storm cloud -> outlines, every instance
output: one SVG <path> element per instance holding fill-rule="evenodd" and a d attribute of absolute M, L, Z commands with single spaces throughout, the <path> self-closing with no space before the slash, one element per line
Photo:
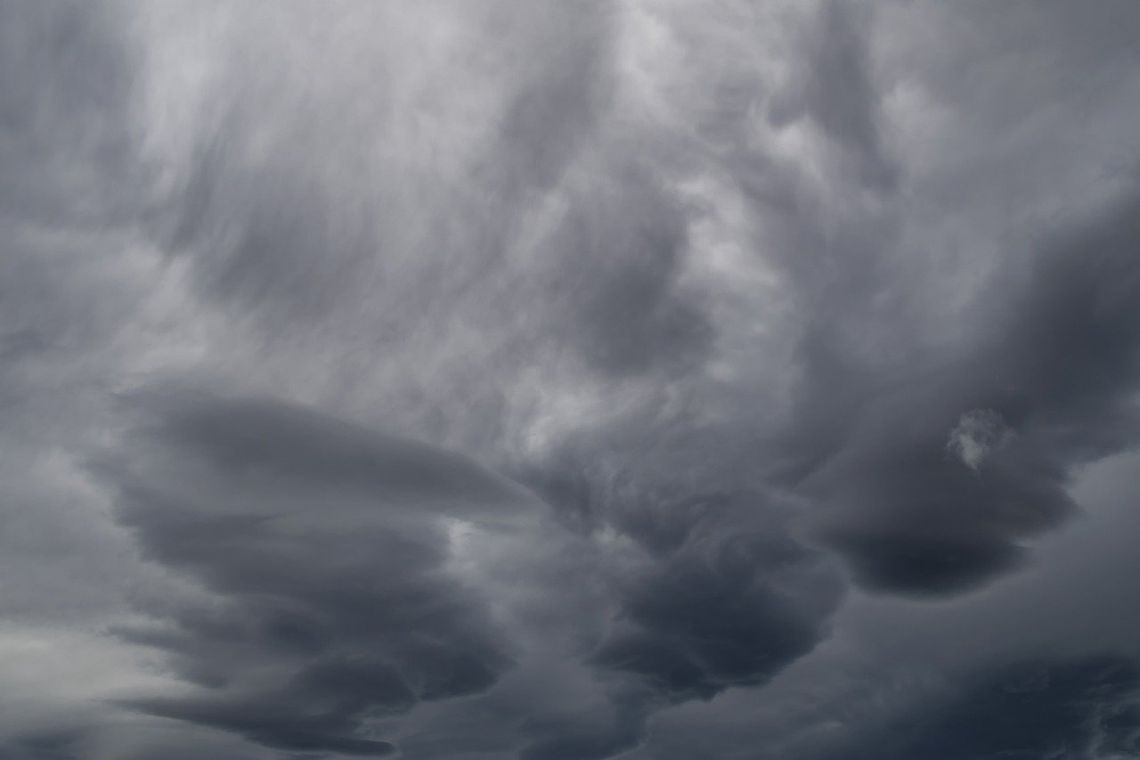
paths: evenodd
<path fill-rule="evenodd" d="M 1133 553 L 1140 380 L 1140 14 L 1134 4 L 871 2 L 430 0 L 422 3 L 0 0 L 0 758 L 130 760 L 156 757 L 557 759 L 1135 757 L 1140 639 Z"/>
<path fill-rule="evenodd" d="M 468 518 L 526 503 L 518 494 L 458 457 L 375 435 L 279 404 L 200 401 L 167 412 L 167 419 L 128 451 L 97 466 L 116 487 L 121 522 L 133 531 L 145 556 L 195 578 L 214 597 L 151 610 L 157 625 L 124 627 L 115 632 L 130 642 L 165 650 L 181 676 L 204 689 L 201 695 L 138 698 L 125 703 L 144 712 L 234 731 L 270 747 L 371 755 L 391 753 L 395 748 L 384 741 L 353 736 L 366 715 L 406 712 L 415 702 L 477 693 L 491 686 L 510 660 L 481 606 L 446 576 L 448 529 L 437 517 L 458 511 Z"/>
<path fill-rule="evenodd" d="M 1136 662 L 1111 656 L 1090 656 L 1071 660 L 1047 661 L 1030 660 L 992 666 L 970 677 L 948 694 L 902 718 L 899 722 L 863 739 L 861 746 L 843 748 L 824 755 L 837 758 L 871 754 L 882 758 L 1043 757 L 1133 757 L 1140 749 L 1140 708 Z"/>

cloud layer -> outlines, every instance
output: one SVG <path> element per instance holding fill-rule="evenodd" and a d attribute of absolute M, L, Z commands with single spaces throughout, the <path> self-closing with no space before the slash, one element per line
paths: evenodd
<path fill-rule="evenodd" d="M 1118 541 L 1137 530 L 1129 473 L 1140 434 L 1140 181 L 1137 177 L 1140 15 L 1130 2 L 952 6 L 940 3 L 432 0 L 412 5 L 164 0 L 153 2 L 0 2 L 0 411 L 0 758 L 422 758 L 584 760 L 593 758 L 1132 757 L 1138 750 L 1135 562 Z"/>

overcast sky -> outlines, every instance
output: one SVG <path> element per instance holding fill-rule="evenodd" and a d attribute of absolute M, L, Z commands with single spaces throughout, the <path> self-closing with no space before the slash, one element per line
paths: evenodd
<path fill-rule="evenodd" d="M 1140 2 L 1121 1 L 493 0 L 0 0 L 0 760 L 307 760 L 389 756 L 411 760 L 1120 760 L 1140 757 Z"/>

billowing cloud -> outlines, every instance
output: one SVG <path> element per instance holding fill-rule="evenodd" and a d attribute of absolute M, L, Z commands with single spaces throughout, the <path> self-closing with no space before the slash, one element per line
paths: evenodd
<path fill-rule="evenodd" d="M 1128 478 L 1097 474 L 1140 444 L 1140 306 L 1137 5 L 1015 1 L 998 7 L 936 3 L 434 0 L 414 4 L 67 0 L 48 4 L 0 1 L 0 523 L 0 757 L 126 760 L 160 757 L 610 758 L 1044 755 L 1125 756 L 1135 752 L 1133 607 Z"/>
<path fill-rule="evenodd" d="M 96 466 L 115 489 L 120 519 L 134 533 L 145 556 L 195 581 L 207 595 L 202 599 L 169 600 L 149 612 L 155 623 L 119 628 L 120 638 L 167 652 L 178 674 L 199 688 L 187 695 L 138 697 L 124 703 L 146 713 L 233 731 L 263 745 L 280 749 L 380 756 L 396 750 L 389 742 L 359 734 L 367 719 L 407 712 L 415 703 L 478 693 L 491 687 L 511 664 L 510 652 L 484 606 L 446 571 L 450 559 L 447 515 L 476 522 L 534 510 L 538 502 L 461 457 L 366 431 L 304 410 L 269 402 L 185 398 L 167 393 L 154 396 L 158 420 Z"/>
<path fill-rule="evenodd" d="M 843 445 L 816 466 L 805 482 L 835 500 L 838 516 L 826 531 L 850 558 L 857 575 L 873 588 L 904 591 L 952 591 L 982 580 L 1017 563 L 1021 541 L 1063 520 L 1075 510 L 1066 489 L 1074 467 L 1132 444 L 1136 431 L 1132 397 L 1136 386 L 1134 297 L 1122 295 L 1137 281 L 1131 243 L 1137 194 L 1133 191 L 1119 206 L 1043 244 L 1028 283 L 1011 296 L 1015 306 L 998 310 L 1007 324 L 993 328 L 971 351 L 934 375 L 919 374 L 903 389 L 880 392 L 867 401 L 876 412 L 856 422 Z M 976 406 L 991 411 L 954 418 L 956 408 Z M 956 456 L 947 456 L 946 429 Z M 1006 436 L 1004 419 L 1017 436 Z"/>
<path fill-rule="evenodd" d="M 1140 675 L 1134 660 L 1104 655 L 1058 660 L 1030 660 L 1003 664 L 982 670 L 946 694 L 904 715 L 896 722 L 859 739 L 856 746 L 845 746 L 823 756 L 841 758 L 870 754 L 885 758 L 1023 757 L 1028 758 L 1051 757 L 1097 758 L 1134 756 L 1140 749 Z"/>
<path fill-rule="evenodd" d="M 182 694 L 135 695 L 117 700 L 122 707 L 238 734 L 264 747 L 373 756 L 397 751 L 378 727 L 420 705 L 493 692 L 506 675 L 570 657 L 568 665 L 611 685 L 587 713 L 518 714 L 524 757 L 604 757 L 637 743 L 652 710 L 689 699 L 711 697 L 729 687 L 762 683 L 816 646 L 839 593 L 836 579 L 819 556 L 796 541 L 757 497 L 696 497 L 671 537 L 654 536 L 630 523 L 624 528 L 639 541 L 610 547 L 549 521 L 558 516 L 535 494 L 455 453 L 370 431 L 303 408 L 268 400 L 223 398 L 184 389 L 153 390 L 124 400 L 138 420 L 115 447 L 98 455 L 90 465 L 110 488 L 121 524 L 135 537 L 143 556 L 191 585 L 172 597 L 141 596 L 136 603 L 145 620 L 117 626 L 112 633 L 122 641 L 158 650 L 186 688 Z M 574 614 L 527 598 L 547 593 L 531 585 L 558 570 L 569 583 L 599 583 L 601 609 Z M 536 557 L 470 547 L 489 534 L 494 541 L 535 542 Z M 532 617 L 555 614 L 562 629 L 541 641 Z M 584 555 L 568 562 L 557 556 L 575 544 Z M 546 648 L 537 664 L 526 653 L 537 642 Z M 568 605 L 574 597 L 558 590 L 552 599 Z M 561 637 L 572 643 L 563 653 L 551 645 Z M 585 563 L 602 562 L 601 577 Z M 597 615 L 613 609 L 609 623 Z"/>

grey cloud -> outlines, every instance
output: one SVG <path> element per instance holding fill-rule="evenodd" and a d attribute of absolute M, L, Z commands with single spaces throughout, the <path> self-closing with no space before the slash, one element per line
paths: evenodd
<path fill-rule="evenodd" d="M 897 722 L 824 756 L 843 758 L 871 753 L 882 758 L 985 758 L 990 757 L 1029 758 L 1054 757 L 1079 758 L 1132 757 L 1140 750 L 1140 678 L 1135 661 L 1117 656 L 1105 655 L 1053 660 L 1031 660 L 1008 663 L 983 669 L 955 688 L 951 694 L 897 717 Z"/>
<path fill-rule="evenodd" d="M 81 732 L 73 730 L 67 730 L 60 732 L 52 732 L 18 738 L 6 747 L 0 749 L 0 757 L 4 760 L 71 760 L 80 756 L 76 750 L 76 745 L 81 738 Z"/>
<path fill-rule="evenodd" d="M 661 548 L 658 563 L 628 590 L 617 625 L 592 658 L 607 667 L 640 675 L 667 700 L 707 699 L 728 687 L 760 684 L 812 649 L 826 633 L 825 620 L 839 594 L 824 561 L 785 532 L 778 520 L 764 514 L 765 505 L 756 495 L 736 494 L 699 498 L 686 512 L 697 517 L 679 531 L 675 540 L 662 544 L 660 534 L 640 534 Z M 675 505 L 668 513 L 681 511 Z M 655 522 L 669 522 L 669 516 Z"/>
<path fill-rule="evenodd" d="M 135 6 L 109 2 L 0 3 L 0 413 L 2 559 L 0 681 L 0 756 L 89 758 L 393 754 L 411 758 L 764 757 L 951 755 L 1135 750 L 1129 660 L 1063 658 L 1131 645 L 1126 552 L 1110 531 L 1063 543 L 1096 508 L 1078 486 L 1086 466 L 1137 446 L 1138 339 L 1135 4 L 807 3 L 440 0 L 403 6 L 334 0 L 327 5 L 172 0 Z M 1013 671 L 1042 689 L 1008 691 L 1003 663 L 1035 657 Z M 853 620 L 882 613 L 876 645 Z M 944 692 L 920 682 L 948 671 Z"/>
<path fill-rule="evenodd" d="M 857 578 L 872 588 L 912 593 L 953 591 L 970 587 L 1020 562 L 1021 541 L 1065 519 L 1076 508 L 1066 490 L 1073 467 L 1133 444 L 1137 430 L 1130 399 L 1136 385 L 1135 238 L 1136 197 L 1133 193 L 1113 210 L 1059 233 L 1039 251 L 1032 276 L 1021 285 L 1003 284 L 983 295 L 979 308 L 999 323 L 964 360 L 899 381 L 910 387 L 877 392 L 867 408 L 873 410 L 834 454 L 809 477 L 808 488 L 818 488 L 850 515 L 824 529 L 830 540 L 851 558 Z M 992 408 L 1006 420 L 1015 438 L 989 455 L 984 472 L 975 473 L 948 456 L 943 443 L 958 414 L 977 407 Z"/>
<path fill-rule="evenodd" d="M 808 116 L 845 154 L 859 180 L 874 188 L 890 190 L 896 180 L 897 169 L 886 152 L 880 132 L 880 95 L 877 91 L 868 40 L 871 10 L 840 2 L 824 2 L 804 33 L 805 62 L 796 70 L 794 80 L 774 96 L 769 114 L 775 123 L 782 126 L 794 119 Z"/>
<path fill-rule="evenodd" d="M 134 156 L 130 105 L 136 63 L 115 9 L 107 3 L 0 3 L 0 353 L 0 572 L 0 647 L 4 648 L 0 693 L 0 756 L 20 759 L 84 757 L 85 737 L 106 713 L 97 700 L 124 677 L 130 658 L 92 633 L 124 611 L 123 596 L 132 587 L 146 582 L 122 534 L 108 521 L 104 505 L 78 464 L 104 417 L 106 393 L 129 363 L 124 339 L 135 315 L 143 310 L 150 287 L 132 266 L 131 254 L 142 244 L 129 222 L 145 198 L 145 174 Z"/>
<path fill-rule="evenodd" d="M 168 398 L 159 390 L 155 400 L 166 407 L 160 421 L 152 427 L 144 426 L 139 447 L 153 437 L 208 463 L 210 467 L 232 476 L 254 471 L 287 481 L 295 479 L 300 488 L 357 489 L 374 501 L 381 500 L 390 508 L 405 501 L 471 517 L 507 512 L 534 505 L 534 498 L 514 483 L 486 471 L 467 458 L 429 446 L 371 431 L 300 408 L 258 399 L 227 400 Z"/>
<path fill-rule="evenodd" d="M 336 20 L 262 6 L 233 20 L 236 28 L 304 20 L 314 38 L 359 57 L 359 77 L 374 68 L 394 67 L 405 76 L 367 81 L 378 89 L 330 126 L 317 105 L 343 96 L 336 82 L 304 91 L 314 102 L 296 106 L 301 95 L 276 86 L 294 67 L 271 36 L 255 44 L 267 63 L 226 83 L 216 110 L 200 114 L 203 124 L 177 167 L 181 180 L 150 219 L 157 241 L 175 259 L 187 263 L 198 293 L 285 355 L 303 341 L 323 344 L 325 334 L 357 335 L 367 362 L 384 361 L 387 374 L 406 373 L 390 389 L 422 394 L 442 380 L 415 376 L 426 357 L 445 366 L 438 374 L 464 373 L 467 355 L 485 369 L 459 390 L 472 400 L 453 415 L 501 414 L 499 397 L 531 366 L 556 365 L 568 356 L 607 379 L 690 370 L 706 359 L 715 333 L 700 294 L 680 285 L 687 239 L 684 214 L 666 173 L 613 136 L 615 33 L 612 16 L 589 2 L 568 9 L 507 3 L 465 7 L 445 3 L 424 11 L 426 25 L 435 12 L 456 11 L 480 33 L 505 35 L 492 50 L 462 36 L 443 45 L 440 56 L 473 61 L 470 99 L 453 102 L 428 75 L 438 62 L 397 59 L 357 35 L 342 41 Z M 396 147 L 405 136 L 403 120 L 377 119 L 396 100 L 411 98 L 426 140 L 457 157 L 451 166 L 412 162 Z M 443 353 L 459 325 L 471 333 L 459 352 Z M 300 47 L 304 59 L 324 55 L 323 48 Z M 394 147 L 372 151 L 360 147 L 390 140 Z M 226 55 L 238 42 L 222 38 Z M 380 29 L 385 11 L 370 20 Z"/>
<path fill-rule="evenodd" d="M 391 50 L 372 46 L 373 37 L 347 36 L 337 19 L 306 9 L 284 10 L 261 5 L 232 18 L 237 29 L 254 35 L 259 23 L 305 23 L 314 43 L 295 50 L 313 64 L 327 52 L 323 44 L 341 44 L 361 82 L 376 90 L 330 125 L 316 104 L 337 107 L 344 93 L 337 82 L 321 82 L 299 94 L 278 89 L 278 78 L 291 75 L 294 63 L 276 46 L 293 42 L 269 36 L 256 40 L 265 70 L 247 70 L 220 93 L 219 116 L 199 114 L 205 123 L 181 167 L 187 175 L 155 220 L 156 229 L 172 250 L 191 259 L 202 295 L 235 306 L 234 312 L 325 320 L 352 313 L 369 291 L 383 293 L 393 304 L 412 296 L 420 306 L 444 309 L 461 307 L 461 289 L 480 286 L 478 276 L 509 274 L 504 257 L 524 222 L 527 207 L 558 186 L 563 173 L 587 141 L 605 97 L 604 69 L 608 39 L 603 15 L 588 2 L 571 9 L 493 2 L 477 6 L 444 3 L 426 8 L 406 23 L 388 11 L 360 14 L 377 35 L 393 34 L 384 24 L 432 24 L 437 15 L 455 14 L 481 34 L 500 34 L 498 46 L 484 49 L 478 34 L 443 40 L 437 53 L 446 60 L 409 60 L 398 56 L 406 40 L 393 40 Z M 457 156 L 455 165 L 415 163 L 399 152 L 404 122 L 390 119 L 391 101 L 407 100 L 428 141 L 438 141 L 440 152 Z M 472 64 L 467 76 L 471 97 L 456 100 L 440 81 L 425 76 L 445 73 L 431 68 L 450 61 Z M 378 316 L 404 338 L 407 330 L 393 313 Z M 268 146 L 261 119 L 279 119 Z M 241 40 L 221 40 L 225 55 L 237 55 Z M 393 142 L 392 150 L 359 150 L 360 144 Z"/>
<path fill-rule="evenodd" d="M 520 500 L 520 492 L 457 456 L 375 434 L 307 411 L 270 401 L 213 400 L 158 393 L 147 402 L 158 420 L 94 466 L 116 490 L 120 519 L 136 537 L 146 557 L 197 582 L 216 600 L 144 603 L 155 624 L 119 627 L 120 638 L 166 652 L 177 673 L 198 686 L 196 695 L 132 697 L 119 703 L 143 712 L 234 732 L 269 747 L 355 754 L 386 754 L 395 750 L 390 743 L 359 733 L 369 718 L 406 712 L 419 701 L 446 699 L 487 690 L 511 664 L 511 655 L 480 603 L 445 573 L 447 535 L 433 519 L 449 513 L 438 504 L 470 508 L 466 517 L 477 520 L 488 503 L 517 512 L 537 506 Z"/>
<path fill-rule="evenodd" d="M 578 197 L 575 210 L 554 234 L 551 247 L 564 255 L 552 277 L 552 291 L 561 293 L 563 326 L 554 329 L 567 331 L 567 343 L 578 350 L 588 365 L 618 376 L 639 375 L 656 369 L 671 374 L 693 370 L 707 360 L 714 332 L 698 298 L 679 289 L 677 282 L 686 240 L 679 209 L 657 185 L 657 179 L 633 168 L 618 172 L 612 187 L 596 197 Z"/>
<path fill-rule="evenodd" d="M 171 718 L 236 733 L 267 747 L 295 752 L 312 751 L 357 756 L 387 756 L 397 751 L 391 743 L 375 739 L 353 738 L 352 734 L 359 727 L 354 717 L 367 706 L 382 704 L 385 689 L 375 692 L 366 692 L 356 705 L 346 701 L 336 706 L 343 714 L 313 716 L 298 712 L 294 706 L 274 703 L 271 696 L 265 695 L 253 702 L 230 703 L 205 700 L 158 698 L 133 702 L 127 701 L 122 705 L 159 717 Z M 368 677 L 366 669 L 358 668 L 355 672 L 354 682 L 357 689 Z M 292 691 L 294 698 L 299 696 L 297 691 Z M 320 696 L 305 694 L 311 698 Z"/>
<path fill-rule="evenodd" d="M 763 588 L 733 587 L 739 580 L 693 570 L 671 569 L 648 585 L 627 602 L 628 630 L 615 632 L 594 656 L 594 661 L 603 666 L 644 676 L 653 686 L 674 699 L 710 697 L 728 686 L 760 684 L 785 664 L 810 651 L 820 636 L 815 621 L 802 621 L 776 593 Z"/>
<path fill-rule="evenodd" d="M 857 579 L 871 588 L 909 593 L 943 593 L 964 590 L 1018 564 L 1022 551 L 1017 541 L 1057 523 L 1073 511 L 1073 503 L 1065 490 L 1065 469 L 1050 456 L 1033 450 L 1025 438 L 992 456 L 984 473 L 974 473 L 944 451 L 943 439 L 952 416 L 923 420 L 925 410 L 907 403 L 908 423 L 866 439 L 857 438 L 812 479 L 827 484 L 820 489 L 846 513 L 821 530 L 826 539 L 850 557 Z"/>
<path fill-rule="evenodd" d="M 130 160 L 130 137 L 122 114 L 129 101 L 131 58 L 110 8 L 104 3 L 63 2 L 41 7 L 26 3 L 6 3 L 0 10 L 3 30 L 0 47 L 5 75 L 0 90 L 0 118 L 6 138 L 0 143 L 0 163 L 6 176 L 0 194 L 4 219 L 60 226 L 120 221 L 138 196 L 131 189 L 131 180 L 138 180 L 137 165 Z"/>
<path fill-rule="evenodd" d="M 518 198 L 556 188 L 575 158 L 588 144 L 610 97 L 606 68 L 613 43 L 603 7 L 591 2 L 582 2 L 573 7 L 548 7 L 522 11 L 517 5 L 504 13 L 500 21 L 511 32 L 527 31 L 535 37 L 521 45 L 522 50 L 511 50 L 506 63 L 528 69 L 510 99 L 498 129 L 493 154 L 482 159 L 476 169 L 476 178 L 508 198 Z M 541 46 L 541 58 L 524 58 L 531 45 Z"/>
<path fill-rule="evenodd" d="M 618 742 L 624 750 L 641 741 L 641 720 L 663 708 L 693 700 L 709 700 L 731 688 L 762 686 L 812 650 L 829 635 L 828 619 L 843 597 L 842 585 L 830 560 L 796 534 L 793 508 L 779 494 L 748 484 L 754 473 L 748 464 L 754 446 L 719 427 L 719 447 L 710 447 L 709 432 L 679 421 L 664 431 L 653 416 L 617 419 L 571 443 L 543 468 L 523 476 L 547 497 L 566 526 L 593 535 L 615 532 L 635 547 L 634 558 L 614 581 L 617 613 L 587 659 L 603 673 L 628 679 L 634 694 L 614 703 L 629 710 L 630 720 L 581 737 L 583 754 L 590 742 Z M 702 455 L 712 449 L 717 457 Z"/>
<path fill-rule="evenodd" d="M 796 296 L 808 315 L 795 349 L 802 379 L 796 389 L 792 422 L 769 447 L 777 481 L 821 502 L 820 536 L 849 559 L 855 580 L 870 589 L 908 594 L 950 594 L 970 590 L 1025 561 L 1025 545 L 1044 530 L 1062 524 L 1076 509 L 1066 491 L 1071 473 L 1084 462 L 1131 445 L 1135 439 L 1128 399 L 1137 382 L 1132 367 L 1134 313 L 1106 293 L 1131 287 L 1130 252 L 1136 187 L 1131 177 L 1120 178 L 1114 199 L 1089 212 L 1051 215 L 1042 232 L 1026 230 L 1002 240 L 1007 250 L 991 262 L 996 273 L 959 308 L 944 314 L 945 326 L 923 324 L 934 312 L 928 300 L 953 262 L 953 254 L 939 251 L 941 269 L 926 273 L 907 264 L 923 260 L 919 246 L 938 247 L 939 239 L 911 232 L 907 214 L 923 210 L 907 194 L 934 192 L 920 172 L 901 175 L 902 186 L 835 214 L 779 173 L 755 161 L 749 187 L 757 201 L 783 212 L 775 226 Z M 946 456 L 945 439 L 966 412 L 988 408 L 1006 420 L 1011 438 L 989 463 L 993 470 L 976 475 Z M 998 87 L 944 91 L 947 82 L 923 83 L 946 99 L 996 96 Z M 867 93 L 861 100 L 876 124 L 887 100 Z M 1035 48 L 1024 57 L 1052 69 L 1066 65 Z M 991 55 L 975 62 L 1001 76 L 1013 76 Z M 1019 115 L 994 108 L 991 112 L 1012 123 Z M 880 8 L 875 21 L 890 20 L 895 10 Z M 990 175 L 978 168 L 974 182 L 984 187 Z M 1002 24 L 992 32 L 995 39 L 1013 32 Z M 869 93 L 889 86 L 885 81 L 871 83 Z M 858 36 L 858 24 L 842 27 Z M 1050 24 L 1044 14 L 1034 23 Z"/>
<path fill-rule="evenodd" d="M 199 582 L 218 602 L 145 601 L 155 624 L 122 626 L 115 631 L 125 641 L 163 651 L 174 670 L 200 693 L 182 697 L 160 695 L 119 700 L 130 709 L 232 732 L 269 747 L 364 754 L 388 752 L 386 741 L 361 735 L 371 719 L 404 714 L 420 703 L 475 694 L 491 689 L 512 664 L 508 633 L 496 630 L 471 594 L 439 575 L 446 560 L 444 532 L 430 521 L 451 516 L 492 525 L 544 510 L 533 496 L 458 456 L 378 434 L 301 409 L 265 400 L 220 400 L 176 390 L 131 397 L 134 411 L 151 408 L 120 448 L 95 460 L 93 466 L 114 487 L 121 521 L 133 531 L 146 557 Z M 586 712 L 526 719 L 522 757 L 604 757 L 640 742 L 647 716 L 667 703 L 712 696 L 728 687 L 761 683 L 816 646 L 839 591 L 824 561 L 792 538 L 779 515 L 754 494 L 697 498 L 693 510 L 663 512 L 678 525 L 669 531 L 635 500 L 618 515 L 615 524 L 644 545 L 643 569 L 618 584 L 619 619 L 582 664 L 630 682 Z"/>
<path fill-rule="evenodd" d="M 519 760 L 593 760 L 615 756 L 640 744 L 643 740 L 649 703 L 634 693 L 625 701 L 620 701 L 616 708 L 581 714 L 528 721 L 523 731 L 531 740 L 518 754 Z"/>

